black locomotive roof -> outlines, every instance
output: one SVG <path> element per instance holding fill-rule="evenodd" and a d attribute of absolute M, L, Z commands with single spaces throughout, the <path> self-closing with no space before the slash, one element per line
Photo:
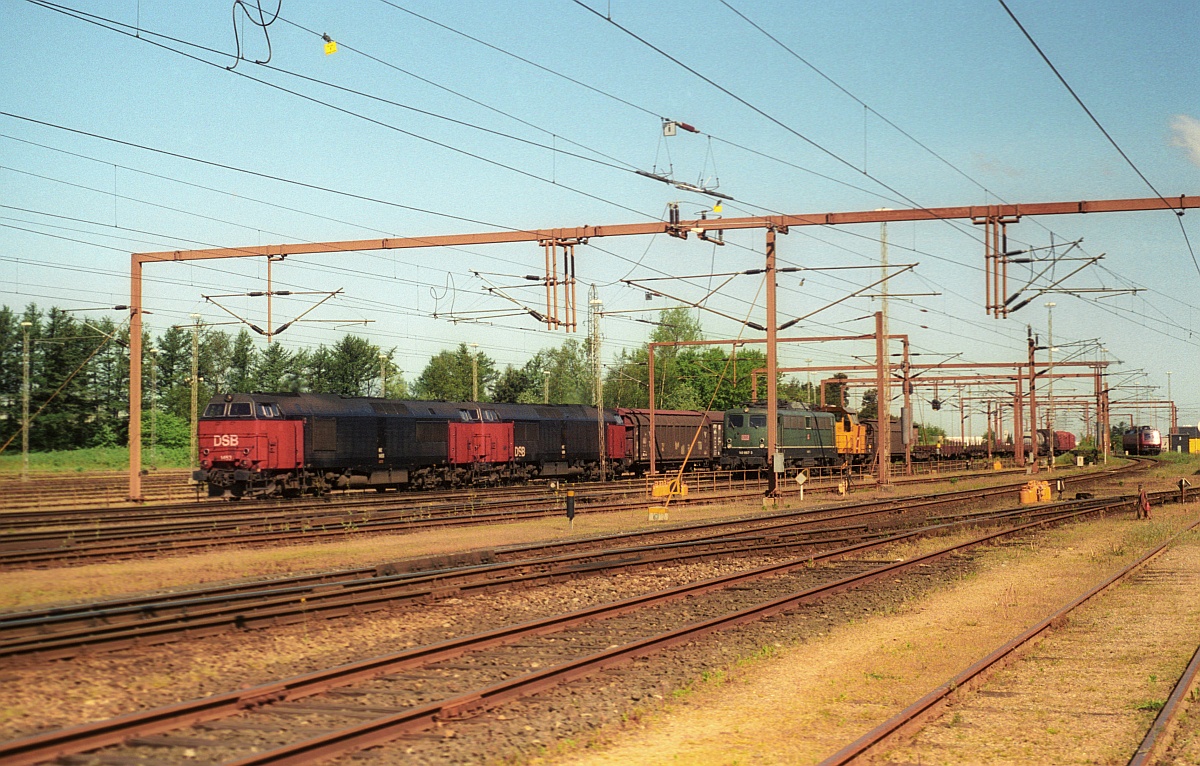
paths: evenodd
<path fill-rule="evenodd" d="M 501 421 L 516 420 L 584 420 L 595 423 L 595 408 L 583 405 L 519 404 L 480 402 L 460 402 L 417 400 L 396 400 L 367 397 L 349 397 L 333 394 L 278 392 L 279 393 L 222 394 L 213 397 L 209 402 L 240 401 L 276 403 L 284 417 L 332 417 L 393 415 L 458 420 L 462 409 L 494 410 Z M 620 424 L 620 418 L 614 411 L 606 410 L 605 421 Z"/>

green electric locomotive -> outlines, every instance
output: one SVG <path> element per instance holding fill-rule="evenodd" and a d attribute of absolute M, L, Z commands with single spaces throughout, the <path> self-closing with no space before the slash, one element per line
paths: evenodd
<path fill-rule="evenodd" d="M 780 402 L 777 414 L 777 438 L 779 450 L 783 453 L 786 466 L 795 468 L 839 464 L 839 455 L 835 431 L 838 418 L 834 413 L 816 410 L 804 404 Z M 721 458 L 722 467 L 732 469 L 749 469 L 768 467 L 767 444 L 767 408 L 756 404 L 725 411 L 725 445 Z"/>

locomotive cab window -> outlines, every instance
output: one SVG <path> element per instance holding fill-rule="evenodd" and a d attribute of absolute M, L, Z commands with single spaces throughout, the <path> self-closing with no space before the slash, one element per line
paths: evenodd
<path fill-rule="evenodd" d="M 483 414 L 483 421 L 488 422 L 499 422 L 500 419 L 497 412 L 493 410 L 484 410 L 482 414 Z"/>
<path fill-rule="evenodd" d="M 766 426 L 766 415 L 751 415 L 749 418 L 750 428 L 760 428 Z"/>
<path fill-rule="evenodd" d="M 479 410 L 461 409 L 459 411 L 461 420 L 464 422 L 476 422 L 480 421 L 480 415 Z"/>
<path fill-rule="evenodd" d="M 277 405 L 268 403 L 258 403 L 258 417 L 263 419 L 270 418 L 279 418 L 281 415 Z"/>
<path fill-rule="evenodd" d="M 206 408 L 202 416 L 208 418 L 222 417 L 225 413 L 225 403 L 210 403 Z"/>
<path fill-rule="evenodd" d="M 744 419 L 742 415 L 738 414 L 732 414 L 728 416 L 729 418 L 730 426 L 734 428 L 740 428 L 744 427 Z"/>
<path fill-rule="evenodd" d="M 244 417 L 248 418 L 254 416 L 251 402 L 234 402 L 229 405 L 228 415 L 231 417 Z"/>
<path fill-rule="evenodd" d="M 805 424 L 805 429 L 812 429 L 812 420 L 813 420 L 811 416 L 807 416 L 804 418 Z"/>

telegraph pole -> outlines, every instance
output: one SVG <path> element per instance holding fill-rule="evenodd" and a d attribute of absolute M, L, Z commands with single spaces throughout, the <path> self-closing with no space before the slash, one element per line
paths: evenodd
<path fill-rule="evenodd" d="M 592 284 L 589 291 L 589 301 L 591 332 L 591 350 L 594 379 L 594 403 L 597 413 L 597 419 L 599 454 L 600 480 L 605 481 L 606 433 L 603 404 L 602 379 L 602 366 L 600 352 L 601 337 L 600 332 L 600 318 L 602 302 L 598 297 L 596 285 Z"/>
<path fill-rule="evenodd" d="M 148 350 L 150 357 L 151 388 L 150 411 L 150 463 L 152 467 L 157 467 L 157 434 L 156 425 L 157 403 L 157 370 L 158 366 L 157 349 L 152 346 Z"/>
<path fill-rule="evenodd" d="M 381 398 L 387 398 L 386 385 L 386 365 L 387 357 L 381 350 L 378 355 L 380 360 L 381 394 L 380 393 Z"/>
<path fill-rule="evenodd" d="M 197 468 L 198 448 L 198 358 L 199 346 L 200 314 L 190 314 L 193 321 L 192 355 L 191 374 L 191 421 L 189 466 L 193 471 Z"/>
<path fill-rule="evenodd" d="M 1039 469 L 1038 463 L 1037 426 L 1036 399 L 1035 389 L 1036 383 L 1035 356 L 1036 343 L 1033 335 L 1031 326 L 1027 326 L 1029 367 L 1029 399 L 1031 454 L 1032 459 L 1030 464 L 1032 473 L 1037 473 Z"/>
<path fill-rule="evenodd" d="M 1048 344 L 1047 351 L 1048 355 L 1047 424 L 1048 433 L 1047 437 L 1048 459 L 1048 469 L 1053 470 L 1055 454 L 1054 392 L 1053 357 L 1054 350 L 1052 324 L 1052 310 L 1056 306 L 1056 302 L 1048 302 L 1044 304 L 1048 311 Z"/>
<path fill-rule="evenodd" d="M 23 334 L 23 345 L 22 414 L 22 460 L 21 481 L 28 481 L 29 465 L 29 435 L 30 419 L 29 415 L 30 397 L 30 358 L 29 329 L 33 323 L 29 321 L 22 321 L 21 325 Z"/>
<path fill-rule="evenodd" d="M 471 356 L 472 366 L 472 402 L 479 402 L 478 379 L 478 343 L 472 343 L 472 352 Z"/>

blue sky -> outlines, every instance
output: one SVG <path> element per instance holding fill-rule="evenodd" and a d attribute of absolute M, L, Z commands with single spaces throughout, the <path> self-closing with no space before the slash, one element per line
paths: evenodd
<path fill-rule="evenodd" d="M 662 220 L 671 201 L 691 218 L 714 200 L 640 176 L 638 168 L 731 194 L 725 216 L 1155 196 L 1073 99 L 997 2 L 873 2 L 809 5 L 751 0 L 652 3 L 590 0 L 600 17 L 571 0 L 510 3 L 359 0 L 285 3 L 268 30 L 272 59 L 264 66 L 267 36 L 227 3 L 150 0 L 69 0 L 65 6 L 125 25 L 121 35 L 30 2 L 3 0 L 6 27 L 0 112 L 0 132 L 0 216 L 7 246 L 0 262 L 0 303 L 77 307 L 127 303 L 128 252 Z M 942 294 L 893 302 L 892 332 L 908 332 L 924 360 L 1006 361 L 1023 358 L 1027 323 L 1044 336 L 1050 300 L 1059 356 L 1097 354 L 1070 344 L 1097 337 L 1104 346 L 1145 397 L 1164 398 L 1169 369 L 1184 424 L 1200 420 L 1199 316 L 1193 307 L 1200 276 L 1174 213 L 1158 212 L 1024 219 L 1009 234 L 1021 247 L 1084 240 L 1072 254 L 1106 257 L 1067 286 L 1145 288 L 1137 295 L 1044 295 L 1005 321 L 984 316 L 981 232 L 967 223 L 892 224 L 889 260 L 921 265 L 892 283 L 892 292 Z M 1200 8 L 1195 2 L 1009 2 L 1009 6 L 1082 100 L 1162 195 L 1200 194 L 1200 78 L 1192 62 Z M 522 364 L 533 352 L 564 340 L 525 317 L 468 325 L 445 317 L 505 307 L 472 271 L 501 286 L 542 269 L 541 248 L 523 245 L 291 258 L 274 269 L 278 289 L 346 291 L 309 317 L 372 321 L 353 330 L 390 349 L 410 380 L 439 349 L 471 341 L 502 364 Z M 671 305 L 619 280 L 742 270 L 762 266 L 763 234 L 729 233 L 727 247 L 663 237 L 596 240 L 576 252 L 579 279 L 600 286 L 607 358 L 643 342 L 650 328 L 619 312 Z M 200 296 L 265 289 L 261 258 L 148 267 L 148 323 L 159 331 L 197 311 L 215 323 L 224 315 Z M 796 230 L 780 240 L 780 258 L 794 266 L 870 265 L 880 256 L 878 225 Z M 781 313 L 802 315 L 877 278 L 864 269 L 781 277 Z M 877 303 L 860 297 L 792 328 L 803 335 L 867 333 Z M 709 301 L 723 313 L 762 319 L 760 279 L 743 275 Z M 838 363 L 873 352 L 867 343 L 780 349 L 782 364 Z M 325 342 L 350 328 L 323 323 L 299 325 L 278 338 L 289 346 Z M 30 119 L 263 174 L 255 176 L 37 124 Z M 767 118 L 610 24 L 604 15 L 773 118 Z M 225 303 L 261 323 L 266 309 L 261 299 L 235 298 Z M 709 337 L 737 336 L 738 324 L 702 313 Z M 662 288 L 698 301 L 709 281 L 701 280 Z M 917 417 L 957 430 L 958 415 L 925 409 Z M 663 118 L 685 121 L 702 131 L 662 137 Z M 1181 219 L 1194 248 L 1200 247 L 1199 210 Z M 280 321 L 306 309 L 305 300 L 279 300 Z M 537 309 L 541 295 L 527 288 L 510 294 Z M 338 54 L 324 55 L 321 32 L 342 44 Z M 235 21 L 246 57 L 234 69 Z M 762 27 L 795 56 L 735 14 L 733 8 Z M 185 51 L 213 65 L 162 48 L 155 41 Z"/>

